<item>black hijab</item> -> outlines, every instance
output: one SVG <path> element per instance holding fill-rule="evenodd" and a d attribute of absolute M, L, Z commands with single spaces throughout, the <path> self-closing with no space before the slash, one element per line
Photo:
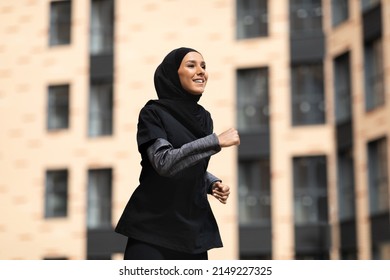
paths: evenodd
<path fill-rule="evenodd" d="M 197 52 L 196 50 L 189 48 L 182 47 L 171 51 L 163 60 L 161 64 L 157 68 L 154 75 L 154 84 L 159 99 L 149 101 L 148 104 L 152 103 L 158 105 L 167 111 L 188 129 L 198 138 L 206 136 L 212 133 L 213 130 L 211 118 L 209 114 L 202 106 L 197 103 L 202 95 L 193 95 L 184 90 L 181 85 L 178 73 L 178 70 L 185 55 L 190 52 Z"/>

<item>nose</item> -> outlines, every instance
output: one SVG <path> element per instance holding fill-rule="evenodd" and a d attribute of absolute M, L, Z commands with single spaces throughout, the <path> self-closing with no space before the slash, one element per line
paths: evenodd
<path fill-rule="evenodd" d="M 198 66 L 197 69 L 197 74 L 200 75 L 204 75 L 205 71 L 205 70 L 202 66 Z"/>

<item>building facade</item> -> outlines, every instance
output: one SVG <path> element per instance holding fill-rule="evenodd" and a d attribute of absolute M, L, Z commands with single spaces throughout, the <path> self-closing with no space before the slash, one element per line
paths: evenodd
<path fill-rule="evenodd" d="M 154 70 L 169 51 L 180 46 L 194 47 L 204 55 L 210 77 L 200 103 L 212 113 L 216 134 L 234 126 L 240 131 L 240 147 L 224 150 L 211 158 L 209 170 L 231 187 L 232 193 L 226 206 L 210 198 L 225 246 L 210 252 L 209 259 L 390 259 L 390 202 L 389 198 L 390 100 L 390 0 L 225 0 L 188 2 L 183 0 L 143 1 L 119 0 L 22 0 L 14 1 L 0 0 L 0 206 L 0 259 L 121 259 L 126 239 L 112 231 L 138 181 L 140 161 L 135 138 L 138 112 L 148 100 L 156 98 L 153 83 Z"/>

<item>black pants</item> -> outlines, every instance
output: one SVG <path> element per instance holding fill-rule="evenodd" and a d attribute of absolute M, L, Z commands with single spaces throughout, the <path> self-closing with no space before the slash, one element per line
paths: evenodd
<path fill-rule="evenodd" d="M 158 246 L 146 243 L 130 238 L 129 237 L 127 244 L 124 256 L 124 260 L 208 260 L 208 255 L 207 251 L 202 253 L 196 254 L 190 254 L 176 251 L 165 248 Z"/>

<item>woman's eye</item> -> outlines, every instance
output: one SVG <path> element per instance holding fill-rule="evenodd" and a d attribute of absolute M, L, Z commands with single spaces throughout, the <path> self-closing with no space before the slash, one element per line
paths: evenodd
<path fill-rule="evenodd" d="M 194 64 L 187 64 L 186 67 L 190 68 L 194 68 L 198 66 Z M 201 65 L 199 66 L 203 69 L 206 69 L 206 65 Z"/>

